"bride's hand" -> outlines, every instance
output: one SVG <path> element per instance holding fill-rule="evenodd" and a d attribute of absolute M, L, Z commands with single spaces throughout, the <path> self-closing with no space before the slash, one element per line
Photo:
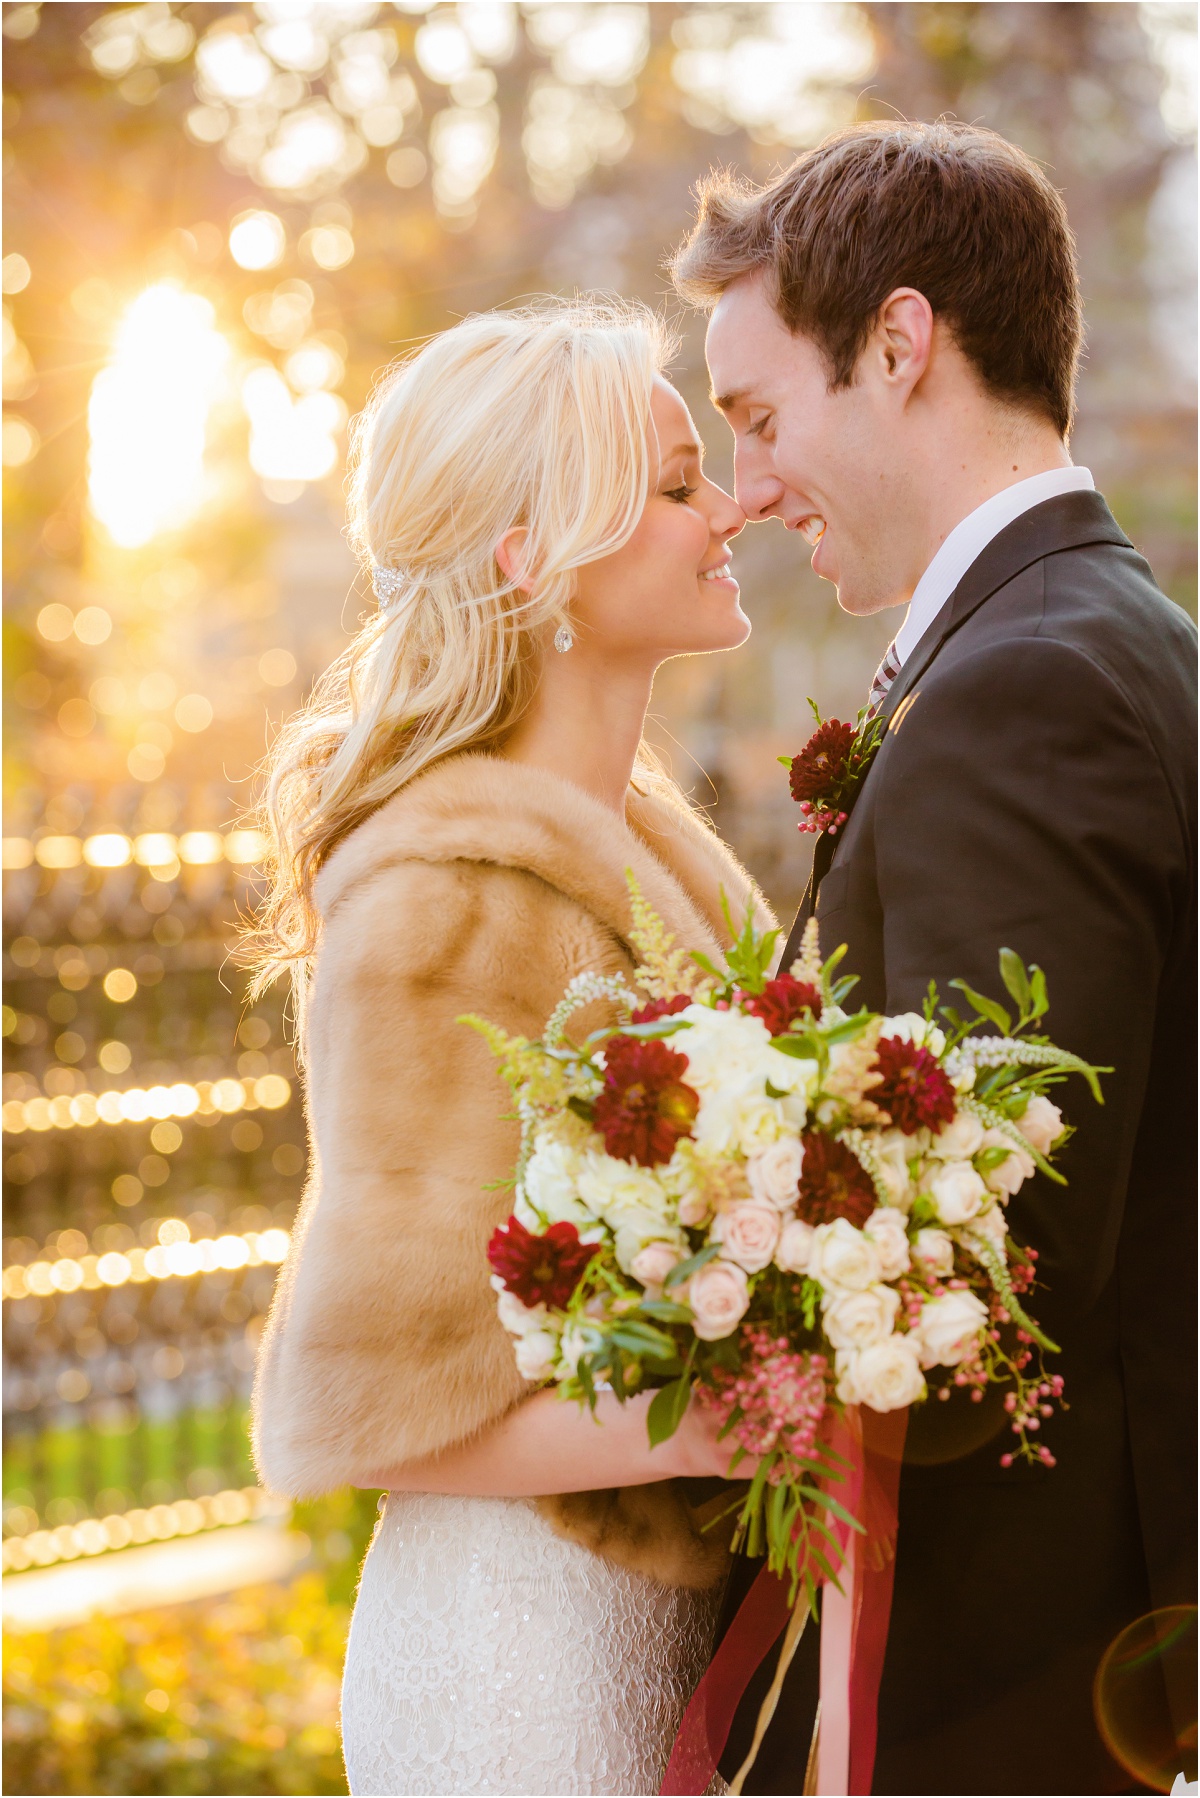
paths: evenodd
<path fill-rule="evenodd" d="M 743 1480 L 752 1479 L 758 1464 L 756 1457 L 743 1456 L 735 1469 L 730 1470 L 730 1462 L 738 1446 L 732 1433 L 718 1439 L 724 1423 L 694 1396 L 677 1430 L 664 1446 L 670 1449 L 677 1464 L 678 1477 L 715 1477 Z"/>

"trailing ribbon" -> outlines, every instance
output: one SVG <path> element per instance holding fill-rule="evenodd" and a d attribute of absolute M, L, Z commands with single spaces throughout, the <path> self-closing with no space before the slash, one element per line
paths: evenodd
<path fill-rule="evenodd" d="M 865 1524 L 864 1535 L 830 1519 L 839 1548 L 826 1541 L 827 1558 L 836 1558 L 837 1585 L 824 1582 L 821 1631 L 819 1736 L 816 1746 L 817 1791 L 830 1798 L 871 1792 L 877 1734 L 877 1701 L 885 1654 L 894 1580 L 899 1479 L 908 1412 L 879 1413 L 853 1406 L 834 1425 L 829 1445 L 851 1467 L 838 1500 Z M 807 1616 L 807 1598 L 802 1590 L 793 1616 L 786 1582 L 763 1567 L 724 1636 L 683 1717 L 660 1792 L 667 1798 L 704 1794 L 713 1779 L 739 1705 L 751 1679 L 792 1618 L 776 1678 L 762 1708 L 754 1748 L 738 1776 L 739 1791 L 772 1714 L 782 1680 Z"/>

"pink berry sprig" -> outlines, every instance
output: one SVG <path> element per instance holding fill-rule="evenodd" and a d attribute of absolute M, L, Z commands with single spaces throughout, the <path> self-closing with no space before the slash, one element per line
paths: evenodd
<path fill-rule="evenodd" d="M 832 836 L 837 834 L 839 830 L 848 821 L 848 813 L 827 808 L 815 808 L 809 801 L 803 801 L 799 807 L 804 816 L 797 829 L 803 834 L 814 834 L 826 831 Z"/>

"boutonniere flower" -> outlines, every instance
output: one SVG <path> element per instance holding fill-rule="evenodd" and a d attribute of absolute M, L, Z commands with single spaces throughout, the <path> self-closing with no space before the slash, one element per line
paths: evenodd
<path fill-rule="evenodd" d="M 824 721 L 814 700 L 808 700 L 819 726 L 797 756 L 777 758 L 789 770 L 791 794 L 805 816 L 798 827 L 803 834 L 827 831 L 832 837 L 848 821 L 849 812 L 883 738 L 882 720 L 868 717 L 866 708 L 860 711 L 855 725 L 832 719 Z"/>

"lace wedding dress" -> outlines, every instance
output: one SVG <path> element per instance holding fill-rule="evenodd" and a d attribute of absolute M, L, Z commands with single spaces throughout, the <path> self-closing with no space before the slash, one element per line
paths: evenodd
<path fill-rule="evenodd" d="M 354 1795 L 424 1794 L 592 1795 L 657 1794 L 680 1717 L 709 1657 L 719 1596 L 673 1589 L 610 1564 L 555 1534 L 528 1500 L 390 1493 L 365 1563 L 349 1637 L 342 1698 L 343 1741 L 350 1789 Z"/>

